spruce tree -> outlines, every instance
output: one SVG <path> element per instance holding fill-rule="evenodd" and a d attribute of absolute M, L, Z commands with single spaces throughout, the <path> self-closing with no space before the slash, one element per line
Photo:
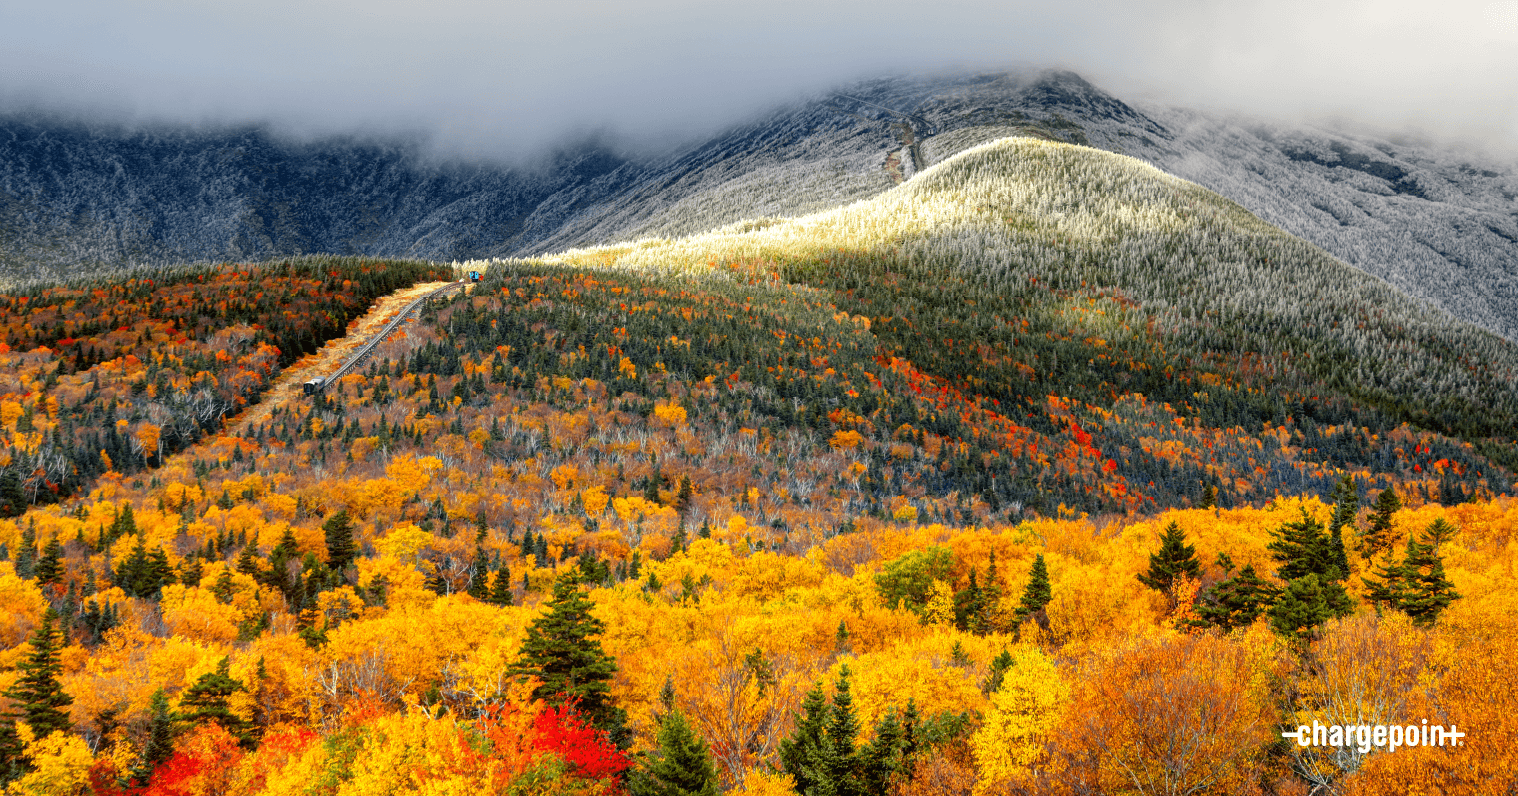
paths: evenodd
<path fill-rule="evenodd" d="M 604 625 L 590 613 L 594 605 L 580 589 L 576 576 L 572 571 L 555 580 L 553 595 L 542 614 L 530 625 L 522 645 L 518 663 L 509 670 L 509 674 L 535 676 L 541 681 L 532 696 L 555 706 L 573 702 L 594 727 L 607 732 L 615 744 L 624 748 L 630 739 L 625 728 L 625 712 L 611 703 L 609 684 L 616 670 L 615 661 L 605 653 L 597 637 L 603 631 Z"/>
<path fill-rule="evenodd" d="M 488 597 L 488 601 L 499 606 L 511 606 L 514 600 L 511 583 L 511 575 L 508 567 L 503 566 L 495 572 L 494 581 Z"/>
<path fill-rule="evenodd" d="M 657 737 L 657 749 L 652 759 L 629 778 L 628 791 L 633 796 L 715 796 L 719 793 L 717 776 L 709 750 L 703 739 L 693 731 L 681 712 L 676 709 L 666 708 L 667 712 L 661 717 Z"/>
<path fill-rule="evenodd" d="M 200 676 L 181 696 L 180 709 L 188 712 L 183 715 L 183 719 L 193 724 L 202 724 L 210 722 L 218 724 L 247 748 L 251 748 L 253 743 L 252 726 L 246 721 L 230 710 L 229 701 L 232 694 L 246 690 L 242 682 L 230 677 L 229 658 L 224 657 L 219 661 L 216 671 Z"/>
<path fill-rule="evenodd" d="M 1272 628 L 1281 636 L 1303 643 L 1309 639 L 1319 626 L 1334 616 L 1347 614 L 1348 605 L 1339 605 L 1331 589 L 1325 589 L 1317 573 L 1309 573 L 1288 583 L 1281 596 L 1269 612 Z"/>
<path fill-rule="evenodd" d="M 35 521 L 29 523 L 23 532 L 16 555 L 16 571 L 18 576 L 24 578 L 34 577 L 37 560 Z"/>
<path fill-rule="evenodd" d="M 38 738 L 43 738 L 56 731 L 69 732 L 72 726 L 67 709 L 74 699 L 63 691 L 58 679 L 62 671 L 60 655 L 64 642 L 54 625 L 58 615 L 49 607 L 44 614 L 42 622 L 32 635 L 30 653 L 17 667 L 20 674 L 11 687 L 5 692 L 5 696 L 15 701 L 19 714 L 14 717 L 26 722 Z"/>
<path fill-rule="evenodd" d="M 1426 531 L 1423 542 L 1409 541 L 1403 568 L 1406 587 L 1401 607 L 1417 624 L 1425 626 L 1432 625 L 1445 608 L 1461 596 L 1446 577 L 1442 557 L 1438 552 L 1438 548 Z"/>
<path fill-rule="evenodd" d="M 25 513 L 27 502 L 21 480 L 17 473 L 8 470 L 0 475 L 0 517 L 12 517 L 19 516 Z"/>
<path fill-rule="evenodd" d="M 1052 589 L 1043 555 L 1039 553 L 1030 570 L 1030 579 L 1021 597 L 1019 605 L 1015 613 L 1016 620 L 1020 623 L 1032 619 L 1042 627 L 1047 628 L 1045 608 L 1052 599 Z"/>
<path fill-rule="evenodd" d="M 1300 518 L 1272 531 L 1277 540 L 1267 543 L 1267 548 L 1281 565 L 1277 571 L 1277 576 L 1288 582 L 1309 574 L 1318 574 L 1320 581 L 1342 581 L 1347 574 L 1346 570 L 1340 567 L 1337 552 L 1323 526 L 1302 508 Z"/>
<path fill-rule="evenodd" d="M 323 528 L 328 555 L 328 566 L 334 571 L 340 573 L 346 570 L 356 557 L 357 553 L 354 540 L 352 523 L 345 507 L 327 518 L 323 524 Z"/>
<path fill-rule="evenodd" d="M 1373 558 L 1388 550 L 1392 549 L 1396 540 L 1396 533 L 1393 524 L 1394 515 L 1401 507 L 1401 502 L 1394 490 L 1389 487 L 1378 495 L 1373 512 L 1369 519 L 1368 526 L 1361 534 L 1361 548 L 1367 559 Z"/>
<path fill-rule="evenodd" d="M 1333 561 L 1346 578 L 1349 571 L 1347 556 L 1342 535 L 1343 529 L 1357 530 L 1354 523 L 1359 508 L 1358 489 L 1353 474 L 1345 474 L 1336 485 L 1332 498 L 1334 507 L 1328 530 L 1333 556 Z"/>
<path fill-rule="evenodd" d="M 1151 554 L 1148 571 L 1137 575 L 1138 580 L 1146 586 L 1172 597 L 1175 581 L 1182 576 L 1195 579 L 1200 577 L 1200 565 L 1195 556 L 1195 548 L 1185 543 L 1185 534 L 1173 520 L 1165 529 L 1159 552 Z"/>
<path fill-rule="evenodd" d="M 169 709 L 167 696 L 161 687 L 151 697 L 147 727 L 146 738 L 137 767 L 133 770 L 133 780 L 139 787 L 147 785 L 156 769 L 174 755 L 173 743 L 179 729 L 179 716 Z"/>
<path fill-rule="evenodd" d="M 679 515 L 684 516 L 688 512 L 693 500 L 693 491 L 690 479 L 686 476 L 682 476 L 680 482 L 678 491 L 675 500 L 674 506 Z"/>
<path fill-rule="evenodd" d="M 822 685 L 819 681 L 814 683 L 814 688 L 804 695 L 800 713 L 796 719 L 795 727 L 791 736 L 781 741 L 779 751 L 783 769 L 793 777 L 797 794 L 809 794 L 817 792 L 819 776 L 815 769 L 816 762 L 823 754 L 828 706 L 822 690 Z"/>
<path fill-rule="evenodd" d="M 1396 559 L 1391 550 L 1387 549 L 1383 554 L 1381 561 L 1372 568 L 1371 577 L 1361 577 L 1366 589 L 1366 598 L 1379 614 L 1384 607 L 1401 610 L 1407 595 L 1407 573 L 1403 562 Z"/>
<path fill-rule="evenodd" d="M 55 533 L 45 546 L 35 566 L 34 573 L 39 585 L 57 583 L 61 582 L 64 572 L 62 561 L 62 547 Z"/>
<path fill-rule="evenodd" d="M 490 594 L 490 572 L 488 566 L 488 557 L 483 548 L 477 546 L 476 550 L 469 583 L 466 591 L 470 596 L 482 601 L 486 601 Z"/>
<path fill-rule="evenodd" d="M 1200 621 L 1195 623 L 1203 627 L 1215 626 L 1227 632 L 1236 628 L 1248 626 L 1273 605 L 1279 591 L 1258 575 L 1252 565 L 1246 565 L 1236 576 L 1223 580 L 1211 588 L 1197 610 Z"/>

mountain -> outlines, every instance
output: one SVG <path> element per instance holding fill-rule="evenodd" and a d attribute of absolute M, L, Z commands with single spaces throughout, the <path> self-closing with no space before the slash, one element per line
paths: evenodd
<path fill-rule="evenodd" d="M 347 138 L 295 143 L 259 128 L 122 130 L 16 116 L 0 120 L 0 262 L 14 278 L 64 275 L 81 268 L 196 260 L 250 259 L 313 252 L 450 259 L 521 256 L 645 237 L 694 234 L 743 220 L 796 216 L 875 196 L 925 167 L 974 145 L 1012 134 L 1070 141 L 1131 155 L 1226 195 L 1256 215 L 1414 296 L 1512 340 L 1518 333 L 1518 173 L 1511 164 L 1482 162 L 1429 148 L 1322 130 L 1234 120 L 1189 110 L 1126 104 L 1067 71 L 876 79 L 786 107 L 658 161 L 631 160 L 595 145 L 567 150 L 534 170 L 429 161 L 413 146 Z"/>

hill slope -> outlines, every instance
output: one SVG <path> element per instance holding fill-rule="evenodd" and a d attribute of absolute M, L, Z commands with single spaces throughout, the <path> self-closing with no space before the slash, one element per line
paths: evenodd
<path fill-rule="evenodd" d="M 802 215 L 879 194 L 923 167 L 980 143 L 1015 134 L 1086 144 L 1134 156 L 1217 191 L 1264 219 L 1409 293 L 1512 340 L 1518 332 L 1518 217 L 1512 213 L 1518 178 L 1511 163 L 1485 163 L 1437 150 L 1326 131 L 1225 119 L 1187 110 L 1129 105 L 1065 71 L 877 79 L 793 104 L 659 161 L 631 161 L 596 146 L 569 149 L 535 170 L 427 162 L 413 147 L 340 139 L 294 145 L 260 130 L 131 132 L 13 117 L 0 122 L 0 262 L 13 276 L 57 276 L 82 266 L 266 257 L 319 252 L 454 259 L 535 254 L 651 236 L 690 235 L 746 219 Z"/>

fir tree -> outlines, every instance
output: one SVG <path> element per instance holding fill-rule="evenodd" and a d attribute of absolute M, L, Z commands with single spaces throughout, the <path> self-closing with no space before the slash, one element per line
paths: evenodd
<path fill-rule="evenodd" d="M 1403 563 L 1394 558 L 1392 551 L 1388 549 L 1383 553 L 1382 560 L 1372 568 L 1371 577 L 1361 577 L 1366 589 L 1366 598 L 1379 614 L 1385 606 L 1400 611 L 1407 596 L 1407 573 Z"/>
<path fill-rule="evenodd" d="M 500 606 L 509 606 L 513 604 L 514 600 L 511 584 L 511 575 L 508 567 L 503 566 L 495 572 L 494 581 L 488 597 L 490 603 Z"/>
<path fill-rule="evenodd" d="M 1175 582 L 1179 577 L 1184 576 L 1195 579 L 1200 577 L 1200 565 L 1195 556 L 1195 548 L 1185 543 L 1185 534 L 1173 520 L 1165 529 L 1159 552 L 1150 555 L 1150 561 L 1148 571 L 1137 575 L 1138 580 L 1149 588 L 1162 592 L 1173 599 L 1173 590 Z"/>
<path fill-rule="evenodd" d="M 522 645 L 519 662 L 509 670 L 510 674 L 534 676 L 541 680 L 532 697 L 557 705 L 573 702 L 595 727 L 607 732 L 615 744 L 624 748 L 630 739 L 625 728 L 625 712 L 611 703 L 609 684 L 616 670 L 615 661 L 605 653 L 597 637 L 603 631 L 604 625 L 590 613 L 594 605 L 580 589 L 574 573 L 567 573 L 555 581 L 553 595 L 544 612 L 529 627 Z"/>
<path fill-rule="evenodd" d="M 345 507 L 327 518 L 323 524 L 323 529 L 328 555 L 327 564 L 333 571 L 341 573 L 347 569 L 357 556 L 351 520 Z"/>
<path fill-rule="evenodd" d="M 995 693 L 1000 688 L 1006 673 L 1011 668 L 1015 661 L 1008 650 L 1004 648 L 1000 654 L 993 660 L 989 669 L 987 678 L 982 688 L 982 692 L 988 695 Z"/>
<path fill-rule="evenodd" d="M 680 482 L 678 491 L 675 499 L 674 506 L 679 515 L 683 516 L 687 514 L 691 505 L 693 498 L 693 491 L 691 483 L 688 476 L 682 476 Z"/>
<path fill-rule="evenodd" d="M 233 693 L 245 691 L 244 685 L 239 681 L 230 677 L 229 659 L 224 657 L 219 661 L 216 671 L 200 676 L 182 695 L 180 703 L 181 710 L 189 710 L 183 716 L 184 720 L 196 725 L 211 722 L 218 724 L 247 748 L 251 748 L 253 743 L 252 728 L 249 723 L 230 710 L 229 700 Z"/>
<path fill-rule="evenodd" d="M 718 796 L 718 781 L 712 758 L 705 742 L 693 731 L 680 711 L 666 706 L 666 713 L 661 717 L 657 737 L 657 749 L 653 758 L 629 779 L 628 790 L 632 796 Z"/>
<path fill-rule="evenodd" d="M 1250 625 L 1273 605 L 1279 591 L 1258 575 L 1252 565 L 1247 565 L 1235 576 L 1221 581 L 1210 589 L 1197 611 L 1201 621 L 1194 623 L 1204 627 L 1217 626 L 1225 632 Z"/>
<path fill-rule="evenodd" d="M 1425 626 L 1432 625 L 1445 608 L 1461 596 L 1446 577 L 1442 557 L 1438 552 L 1438 545 L 1430 538 L 1431 534 L 1426 530 L 1422 543 L 1409 539 L 1403 570 L 1406 587 L 1400 608 L 1418 624 Z"/>
<path fill-rule="evenodd" d="M 18 576 L 24 578 L 34 577 L 37 560 L 35 521 L 28 523 L 22 535 L 16 555 L 16 571 Z"/>
<path fill-rule="evenodd" d="M 61 560 L 62 556 L 62 547 L 55 534 L 49 539 L 35 565 L 34 574 L 39 585 L 57 583 L 61 582 L 64 572 Z"/>
<path fill-rule="evenodd" d="M 152 694 L 149 710 L 146 741 L 143 747 L 138 765 L 133 771 L 133 781 L 139 786 L 147 785 L 156 769 L 174 755 L 173 743 L 179 729 L 179 716 L 169 709 L 167 696 L 161 687 Z"/>
<path fill-rule="evenodd" d="M 1289 582 L 1310 574 L 1316 574 L 1321 582 L 1342 581 L 1347 573 L 1338 563 L 1339 555 L 1324 528 L 1318 521 L 1302 509 L 1300 519 L 1288 523 L 1271 532 L 1277 539 L 1267 544 L 1267 548 L 1281 565 L 1277 571 L 1277 576 Z"/>
<path fill-rule="evenodd" d="M 1313 635 L 1318 627 L 1332 617 L 1347 615 L 1350 609 L 1347 598 L 1343 596 L 1342 587 L 1330 582 L 1327 589 L 1317 573 L 1309 573 L 1289 582 L 1283 593 L 1269 612 L 1272 628 L 1281 636 L 1304 643 Z M 1337 585 L 1338 593 L 1333 590 Z"/>
<path fill-rule="evenodd" d="M 17 667 L 20 675 L 4 695 L 15 701 L 19 714 L 16 718 L 27 723 L 39 739 L 56 731 L 69 732 L 72 726 L 67 709 L 74 699 L 63 691 L 58 678 L 62 671 L 60 652 L 65 643 L 54 625 L 57 615 L 50 607 L 44 614 L 42 624 L 35 630 L 31 639 L 31 652 Z"/>
<path fill-rule="evenodd" d="M 1337 484 L 1332 496 L 1334 507 L 1328 530 L 1333 556 L 1333 562 L 1343 574 L 1340 578 L 1348 576 L 1349 568 L 1342 532 L 1345 527 L 1357 532 L 1354 522 L 1359 509 L 1358 490 L 1353 474 L 1345 474 Z"/>
<path fill-rule="evenodd" d="M 470 580 L 466 591 L 470 596 L 482 601 L 486 601 L 490 594 L 490 572 L 488 566 L 488 557 L 483 548 L 477 546 L 473 563 Z"/>
<path fill-rule="evenodd" d="M 1021 597 L 1015 616 L 1019 624 L 1032 618 L 1040 627 L 1047 628 L 1047 620 L 1045 608 L 1052 599 L 1052 589 L 1043 555 L 1039 553 L 1030 570 L 1030 579 Z"/>
<path fill-rule="evenodd" d="M 0 517 L 15 517 L 24 514 L 27 506 L 27 502 L 21 479 L 17 473 L 8 470 L 0 475 Z"/>
<path fill-rule="evenodd" d="M 1367 559 L 1380 555 L 1384 551 L 1392 549 L 1396 540 L 1396 533 L 1393 524 L 1393 516 L 1401 507 L 1401 502 L 1394 490 L 1389 488 L 1379 494 L 1372 514 L 1369 519 L 1368 526 L 1361 534 L 1360 546 Z"/>

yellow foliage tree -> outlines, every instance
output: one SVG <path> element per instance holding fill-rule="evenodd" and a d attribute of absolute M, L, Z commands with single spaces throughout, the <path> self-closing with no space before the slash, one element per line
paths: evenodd
<path fill-rule="evenodd" d="M 1046 743 L 1051 733 L 1058 725 L 1071 698 L 1071 690 L 1056 665 L 1036 649 L 1022 646 L 1013 656 L 1014 663 L 1004 676 L 1001 687 L 990 697 L 992 706 L 981 727 L 971 738 L 971 744 L 981 778 L 976 788 L 976 794 L 1000 792 L 1010 783 L 1036 773 L 1034 769 L 1048 757 Z"/>

